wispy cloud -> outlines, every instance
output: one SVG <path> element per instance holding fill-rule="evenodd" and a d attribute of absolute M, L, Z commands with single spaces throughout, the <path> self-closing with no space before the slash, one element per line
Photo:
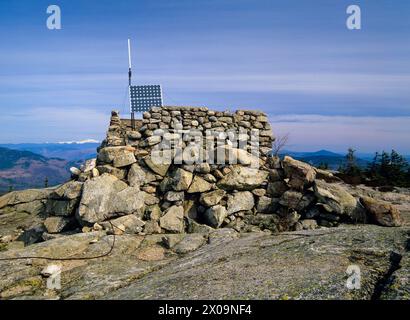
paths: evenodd
<path fill-rule="evenodd" d="M 226 73 L 211 73 L 205 71 L 197 75 L 178 73 L 145 73 L 138 75 L 147 81 L 164 82 L 168 84 L 167 88 L 183 88 L 188 91 L 225 92 L 283 92 L 288 93 L 331 94 L 376 95 L 387 96 L 408 95 L 408 89 L 410 85 L 410 74 L 385 74 L 335 73 L 294 73 L 272 74 L 266 73 L 262 74 L 240 73 L 226 75 Z M 109 87 L 114 83 L 125 82 L 125 73 L 75 73 L 73 74 L 63 74 L 4 76 L 0 76 L 0 86 L 9 85 L 21 86 L 27 89 L 34 89 L 62 88 L 69 90 L 73 88 L 103 88 Z"/>
<path fill-rule="evenodd" d="M 152 80 L 158 80 L 169 83 L 172 88 L 177 86 L 190 90 L 210 92 L 267 92 L 290 93 L 325 95 L 329 94 L 344 95 L 357 95 L 361 96 L 365 95 L 378 96 L 408 96 L 408 89 L 410 85 L 410 75 L 370 74 L 340 73 L 307 73 L 303 74 L 299 73 L 286 73 L 284 74 L 235 74 L 227 76 L 224 74 L 215 74 L 211 75 L 207 74 L 194 76 L 190 75 L 163 75 L 159 74 L 150 76 Z"/>
<path fill-rule="evenodd" d="M 205 105 L 218 109 L 256 108 L 267 112 L 275 123 L 274 130 L 290 132 L 293 144 L 302 148 L 344 148 L 353 143 L 364 149 L 397 148 L 409 151 L 409 136 L 410 96 L 407 91 L 410 86 L 409 40 L 410 25 L 408 15 L 410 4 L 401 0 L 392 6 L 389 0 L 377 1 L 358 0 L 358 4 L 363 4 L 363 29 L 355 33 L 345 29 L 346 1 L 310 0 L 264 1 L 237 0 L 234 7 L 231 0 L 178 1 L 177 5 L 167 0 L 145 1 L 58 0 L 63 9 L 63 29 L 56 33 L 45 28 L 45 0 L 22 3 L 18 1 L 0 1 L 0 35 L 2 42 L 0 58 L 0 139 L 5 142 L 46 141 L 63 141 L 90 138 L 101 140 L 105 132 L 110 110 L 114 108 L 126 112 L 127 58 L 126 38 L 133 38 L 134 83 L 162 83 L 166 103 L 184 105 Z M 298 114 L 298 116 L 272 116 L 275 114 Z"/>

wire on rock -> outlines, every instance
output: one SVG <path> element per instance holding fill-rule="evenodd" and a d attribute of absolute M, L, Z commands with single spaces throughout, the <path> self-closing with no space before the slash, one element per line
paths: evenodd
<path fill-rule="evenodd" d="M 110 224 L 112 228 L 113 232 L 113 241 L 111 246 L 108 252 L 105 253 L 97 256 L 89 257 L 82 257 L 60 258 L 49 257 L 35 256 L 26 256 L 16 257 L 4 258 L 0 258 L 0 261 L 10 261 L 17 260 L 36 259 L 46 260 L 59 261 L 68 261 L 85 260 L 89 260 L 102 258 L 110 255 L 112 252 L 115 246 L 116 239 L 116 235 L 114 231 L 114 228 L 116 228 L 122 231 L 124 231 L 123 230 L 114 225 L 113 225 L 111 221 L 108 221 Z"/>

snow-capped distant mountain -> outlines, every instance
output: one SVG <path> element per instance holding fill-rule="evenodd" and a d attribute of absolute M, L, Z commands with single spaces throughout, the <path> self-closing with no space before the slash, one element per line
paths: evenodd
<path fill-rule="evenodd" d="M 84 139 L 86 140 L 74 141 L 65 141 L 59 142 L 56 144 L 81 144 L 96 143 L 100 143 L 100 141 L 93 139 Z"/>

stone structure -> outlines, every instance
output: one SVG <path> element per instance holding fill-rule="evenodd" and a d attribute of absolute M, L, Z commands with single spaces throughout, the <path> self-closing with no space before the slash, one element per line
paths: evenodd
<path fill-rule="evenodd" d="M 128 120 L 121 120 L 117 112 L 113 112 L 106 138 L 98 150 L 98 159 L 88 160 L 80 170 L 72 169 L 73 180 L 59 187 L 40 191 L 26 191 L 26 198 L 16 191 L 0 198 L 0 211 L 20 210 L 44 214 L 46 219 L 34 234 L 42 233 L 42 239 L 49 238 L 54 234 L 74 230 L 88 231 L 105 229 L 117 233 L 151 234 L 172 233 L 209 233 L 214 228 L 229 227 L 241 232 L 260 230 L 275 232 L 337 226 L 340 222 L 357 223 L 371 222 L 388 226 L 400 225 L 400 214 L 388 204 L 382 204 L 374 199 L 361 199 L 350 194 L 338 178 L 329 173 L 288 157 L 282 160 L 269 154 L 274 138 L 265 113 L 254 111 L 219 112 L 201 108 L 173 107 L 155 108 L 143 114 L 143 119 L 137 122 L 137 130 L 133 131 Z M 167 161 L 156 161 L 154 153 L 167 154 Z M 218 152 L 227 156 L 221 161 L 211 161 Z M 196 157 L 198 149 L 203 157 Z"/>
<path fill-rule="evenodd" d="M 186 134 L 190 132 L 193 134 L 201 133 L 203 138 L 210 134 L 216 137 L 222 133 L 226 133 L 228 140 L 231 135 L 236 135 L 236 140 L 239 140 L 239 144 L 248 142 L 248 147 L 252 136 L 258 135 L 258 146 L 261 155 L 266 156 L 271 150 L 274 139 L 271 126 L 266 115 L 262 112 L 258 111 L 241 110 L 234 112 L 227 111 L 223 112 L 217 111 L 212 111 L 205 107 L 168 107 L 153 107 L 150 111 L 144 112 L 142 120 L 136 120 L 136 131 L 132 131 L 130 120 L 126 119 L 120 119 L 118 112 L 113 111 L 107 136 L 103 146 L 123 146 L 127 145 L 148 150 L 159 141 L 156 134 L 161 135 L 162 132 Z"/>

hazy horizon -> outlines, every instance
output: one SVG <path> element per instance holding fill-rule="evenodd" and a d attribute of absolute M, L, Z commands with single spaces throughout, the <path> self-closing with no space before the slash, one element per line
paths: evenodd
<path fill-rule="evenodd" d="M 31 142 L 25 143 L 27 142 L 7 143 L 0 143 L 0 147 L 2 147 L 21 146 L 19 150 L 23 150 L 22 146 L 29 145 L 45 145 L 49 144 L 54 145 L 70 145 L 74 144 L 79 145 L 92 144 L 99 145 L 103 141 L 84 142 L 82 141 L 90 139 L 83 139 L 85 140 L 74 141 L 42 142 Z M 346 154 L 348 150 L 339 150 L 328 148 L 309 148 L 311 149 L 304 148 L 300 148 L 292 146 L 292 143 L 288 145 L 284 146 L 282 153 L 290 152 L 301 153 L 314 153 L 322 151 L 326 151 L 330 152 L 335 153 L 342 156 Z M 380 153 L 384 151 L 391 153 L 392 149 L 381 149 L 368 152 L 362 152 L 362 150 L 355 150 L 357 157 L 373 157 L 376 152 Z M 403 153 L 402 155 L 409 159 L 410 153 Z"/>

